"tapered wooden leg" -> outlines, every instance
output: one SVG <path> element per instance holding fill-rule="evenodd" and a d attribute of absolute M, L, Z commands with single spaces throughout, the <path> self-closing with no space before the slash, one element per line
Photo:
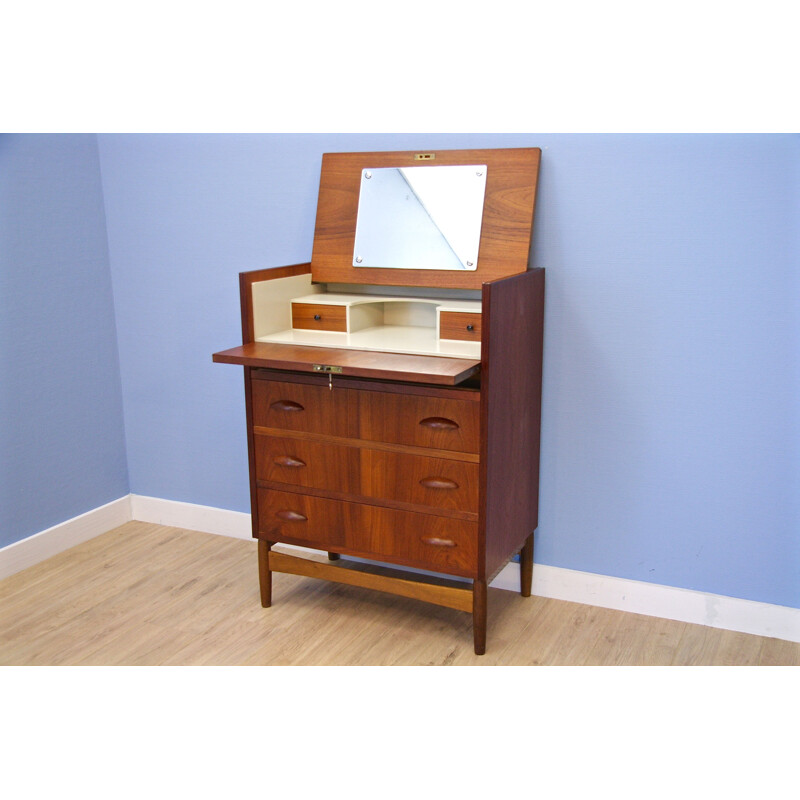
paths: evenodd
<path fill-rule="evenodd" d="M 530 597 L 532 585 L 533 553 L 533 534 L 531 534 L 526 541 L 520 552 L 520 575 L 521 579 L 520 586 L 520 592 L 523 597 Z"/>
<path fill-rule="evenodd" d="M 328 559 L 331 561 L 339 560 L 340 558 L 340 554 L 331 552 L 328 552 Z"/>
<path fill-rule="evenodd" d="M 258 544 L 259 585 L 260 586 L 261 604 L 263 608 L 268 608 L 271 606 L 272 584 L 272 573 L 269 567 L 269 554 L 271 547 L 270 543 L 259 539 Z"/>
<path fill-rule="evenodd" d="M 473 583 L 473 622 L 474 650 L 476 655 L 484 655 L 486 648 L 487 606 L 487 586 L 485 581 L 475 580 Z"/>

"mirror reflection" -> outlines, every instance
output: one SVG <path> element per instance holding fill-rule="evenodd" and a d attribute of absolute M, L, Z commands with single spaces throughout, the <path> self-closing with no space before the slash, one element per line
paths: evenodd
<path fill-rule="evenodd" d="M 353 262 L 354 267 L 450 270 L 476 270 L 486 182 L 486 165 L 463 166 L 437 166 L 366 169 L 362 170 Z"/>

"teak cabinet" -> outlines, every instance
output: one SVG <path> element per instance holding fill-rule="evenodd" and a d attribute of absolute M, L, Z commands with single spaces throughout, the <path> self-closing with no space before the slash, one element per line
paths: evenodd
<path fill-rule="evenodd" d="M 323 159 L 312 262 L 240 274 L 243 345 L 214 354 L 214 361 L 244 366 L 253 535 L 259 542 L 259 575 L 262 606 L 270 607 L 273 573 L 290 573 L 372 588 L 472 612 L 475 653 L 484 653 L 486 645 L 486 586 L 517 552 L 520 556 L 522 595 L 530 596 L 533 556 L 533 533 L 538 523 L 539 446 L 545 270 L 528 268 L 540 150 L 528 149 L 387 153 L 327 154 Z M 486 172 L 476 269 L 400 269 L 358 265 L 357 219 L 365 211 L 358 184 L 380 169 L 430 168 L 475 165 Z M 272 549 L 280 543 L 327 553 L 321 560 Z M 360 559 L 354 566 L 341 556 Z M 409 191 L 403 201 L 418 201 Z"/>

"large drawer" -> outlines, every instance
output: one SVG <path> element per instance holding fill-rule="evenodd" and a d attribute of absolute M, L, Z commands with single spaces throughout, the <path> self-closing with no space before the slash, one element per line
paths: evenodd
<path fill-rule="evenodd" d="M 281 491 L 258 489 L 259 537 L 272 542 L 279 541 L 451 574 L 473 577 L 477 571 L 477 524 L 449 517 L 402 511 L 357 503 L 334 500 Z"/>
<path fill-rule="evenodd" d="M 470 453 L 479 453 L 479 404 L 475 399 L 465 400 L 398 393 L 363 391 L 359 393 L 359 432 L 362 439 Z"/>
<path fill-rule="evenodd" d="M 366 448 L 361 451 L 361 466 L 362 486 L 365 494 L 373 498 L 384 498 L 447 511 L 478 513 L 478 497 L 479 463 L 380 451 Z"/>
<path fill-rule="evenodd" d="M 323 443 L 302 439 L 255 434 L 256 476 L 259 480 L 353 495 L 372 500 L 386 500 L 424 506 L 447 512 L 466 512 L 478 514 L 478 463 L 376 450 L 371 448 Z"/>
<path fill-rule="evenodd" d="M 340 387 L 332 390 L 326 385 L 322 385 L 255 379 L 252 384 L 253 422 L 255 426 L 323 434 L 345 437 L 358 437 L 357 415 L 358 411 L 357 391 Z"/>
<path fill-rule="evenodd" d="M 351 494 L 362 494 L 360 451 L 358 447 L 329 444 L 302 439 L 256 434 L 254 438 L 256 476 L 258 480 L 277 482 L 299 487 L 307 487 Z"/>

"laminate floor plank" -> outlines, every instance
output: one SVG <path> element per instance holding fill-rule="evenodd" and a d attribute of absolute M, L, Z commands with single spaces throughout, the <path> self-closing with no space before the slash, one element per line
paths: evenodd
<path fill-rule="evenodd" d="M 761 666 L 800 666 L 800 645 L 795 643 L 773 638 L 764 638 L 761 650 L 759 664 Z"/>
<path fill-rule="evenodd" d="M 332 584 L 292 575 L 273 575 L 272 608 L 266 609 L 261 608 L 258 592 L 254 555 L 249 566 L 248 580 L 252 594 L 241 617 L 247 617 L 246 626 L 237 635 L 236 619 L 233 613 L 225 620 L 221 621 L 188 649 L 181 652 L 170 663 L 180 663 L 181 658 L 192 657 L 192 663 L 211 665 L 236 665 L 251 666 L 264 665 L 287 666 L 306 662 L 298 660 L 298 655 L 317 635 L 331 640 L 330 626 L 336 634 L 343 627 L 333 615 L 332 609 L 323 600 Z"/>
<path fill-rule="evenodd" d="M 272 608 L 260 608 L 255 542 L 133 521 L 0 581 L 0 665 L 458 665 L 753 665 L 800 666 L 800 644 L 540 597 L 523 598 L 517 593 L 489 588 L 487 654 L 474 655 L 471 614 L 381 592 L 282 573 L 274 574 Z"/>
<path fill-rule="evenodd" d="M 588 654 L 585 663 L 589 665 L 602 666 L 628 666 L 632 665 L 661 666 L 669 665 L 675 650 L 683 634 L 685 623 L 658 618 L 629 613 L 612 612 L 597 639 Z"/>
<path fill-rule="evenodd" d="M 671 665 L 678 666 L 695 666 L 716 664 L 715 658 L 723 632 L 719 629 L 702 626 L 687 624 L 672 658 Z"/>
<path fill-rule="evenodd" d="M 745 666 L 757 666 L 760 660 L 764 639 L 760 637 L 754 637 L 743 633 L 726 630 L 722 632 L 714 659 L 716 664 L 724 666 L 730 665 Z"/>
<path fill-rule="evenodd" d="M 584 665 L 589 652 L 601 633 L 601 626 L 608 617 L 605 609 L 574 603 L 546 598 L 541 612 L 520 632 L 518 644 L 513 653 L 514 663 L 529 665 L 563 666 L 568 665 Z"/>

